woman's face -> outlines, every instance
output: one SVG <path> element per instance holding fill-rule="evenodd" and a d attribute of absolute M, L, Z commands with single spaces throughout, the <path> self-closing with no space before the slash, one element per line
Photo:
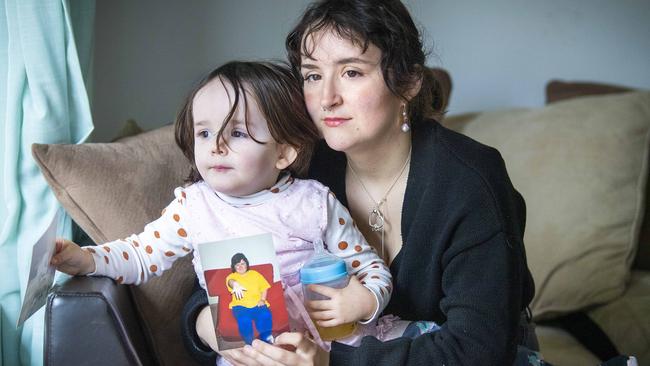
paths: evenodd
<path fill-rule="evenodd" d="M 246 263 L 243 259 L 239 261 L 241 262 L 236 263 L 235 266 L 235 271 L 240 274 L 243 274 L 247 272 L 248 268 Z"/>
<path fill-rule="evenodd" d="M 307 108 L 311 117 L 331 148 L 348 153 L 370 151 L 378 146 L 390 145 L 398 135 L 403 134 L 400 130 L 403 101 L 389 90 L 383 77 L 380 62 L 382 55 L 380 49 L 371 43 L 365 53 L 360 47 L 330 31 L 324 30 L 306 38 L 307 50 L 313 50 L 311 58 L 303 54 L 301 64 L 301 73 L 304 79 L 304 95 Z"/>

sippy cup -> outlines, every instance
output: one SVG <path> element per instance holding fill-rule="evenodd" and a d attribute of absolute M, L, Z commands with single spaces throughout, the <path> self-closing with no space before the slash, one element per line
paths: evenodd
<path fill-rule="evenodd" d="M 303 267 L 300 271 L 300 278 L 302 285 L 305 300 L 324 300 L 329 298 L 309 290 L 308 285 L 313 284 L 317 284 L 335 288 L 344 288 L 348 283 L 349 279 L 345 263 L 343 260 L 325 251 L 322 240 L 319 238 L 313 242 L 315 251 L 312 257 Z M 321 338 L 326 341 L 330 341 L 343 338 L 353 333 L 356 328 L 356 323 L 352 322 L 332 327 L 321 327 L 315 324 Z"/>

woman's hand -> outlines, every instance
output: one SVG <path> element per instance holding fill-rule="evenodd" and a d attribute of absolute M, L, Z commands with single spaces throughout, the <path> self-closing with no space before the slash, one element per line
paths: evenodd
<path fill-rule="evenodd" d="M 257 306 L 258 307 L 265 307 L 266 305 L 266 304 L 265 300 L 261 299 L 263 300 L 258 301 Z"/>
<path fill-rule="evenodd" d="M 302 366 L 329 365 L 329 354 L 316 345 L 310 338 L 301 333 L 282 333 L 275 340 L 275 345 L 271 345 L 258 340 L 254 340 L 252 346 L 246 346 L 243 348 L 222 351 L 221 355 L 234 365 L 275 366 L 281 365 Z"/>
<path fill-rule="evenodd" d="M 352 276 L 347 287 L 340 289 L 335 289 L 330 287 L 318 285 L 309 285 L 310 290 L 330 298 L 327 300 L 318 300 L 308 301 L 306 305 L 311 318 L 320 326 L 327 327 L 331 327 L 347 323 L 370 319 L 373 315 L 377 306 L 377 302 L 373 293 L 362 285 L 356 276 Z"/>
<path fill-rule="evenodd" d="M 95 263 L 91 253 L 81 248 L 74 242 L 60 238 L 57 238 L 55 244 L 55 253 L 50 261 L 51 265 L 55 266 L 58 271 L 71 275 L 84 275 L 95 271 Z"/>
<path fill-rule="evenodd" d="M 243 292 L 248 290 L 244 287 L 245 286 L 240 285 L 237 281 L 231 280 L 232 294 L 235 295 L 235 296 L 237 300 L 241 300 L 244 296 Z"/>

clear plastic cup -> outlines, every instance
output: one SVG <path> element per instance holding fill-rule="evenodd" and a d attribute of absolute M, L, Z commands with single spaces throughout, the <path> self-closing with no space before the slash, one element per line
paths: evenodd
<path fill-rule="evenodd" d="M 345 262 L 341 259 L 329 253 L 324 250 L 322 240 L 318 239 L 314 242 L 315 252 L 311 259 L 306 263 L 300 271 L 300 276 L 305 300 L 323 300 L 328 299 L 327 297 L 311 291 L 308 287 L 311 283 L 336 288 L 344 288 L 349 283 L 349 277 L 346 268 Z M 356 329 L 356 323 L 352 322 L 332 327 L 322 327 L 315 324 L 320 336 L 323 340 L 330 341 L 347 337 L 353 333 Z"/>

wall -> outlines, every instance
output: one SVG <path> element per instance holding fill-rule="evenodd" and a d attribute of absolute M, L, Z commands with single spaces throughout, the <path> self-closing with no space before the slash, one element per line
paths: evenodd
<path fill-rule="evenodd" d="M 549 79 L 594 80 L 650 89 L 650 0 L 552 0 L 546 1 L 518 0 L 406 0 L 407 5 L 424 31 L 425 40 L 431 51 L 429 65 L 443 67 L 450 71 L 455 84 L 449 113 L 520 106 L 539 106 L 544 104 L 544 85 Z M 111 139 L 128 118 L 133 118 L 145 129 L 172 122 L 184 97 L 194 83 L 211 68 L 231 59 L 263 59 L 284 57 L 284 37 L 308 2 L 304 0 L 250 0 L 230 1 L 196 0 L 188 1 L 113 0 L 97 2 L 93 111 L 96 128 L 94 139 L 101 142 Z"/>

